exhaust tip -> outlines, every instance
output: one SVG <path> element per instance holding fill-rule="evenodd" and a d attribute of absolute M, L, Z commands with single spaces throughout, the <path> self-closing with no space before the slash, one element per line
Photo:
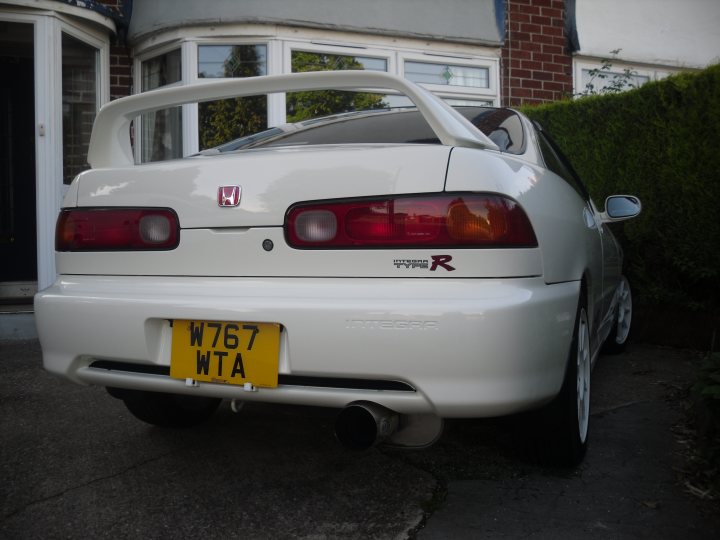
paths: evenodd
<path fill-rule="evenodd" d="M 362 450 L 368 449 L 389 437 L 398 429 L 399 417 L 395 412 L 374 403 L 354 403 L 342 410 L 337 418 L 335 426 L 335 434 L 340 443 L 347 448 Z"/>

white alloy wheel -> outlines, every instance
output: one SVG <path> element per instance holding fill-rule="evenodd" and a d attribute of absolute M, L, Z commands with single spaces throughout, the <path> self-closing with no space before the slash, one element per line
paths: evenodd
<path fill-rule="evenodd" d="M 623 352 L 631 329 L 633 300 L 629 282 L 625 276 L 621 276 L 616 294 L 615 321 L 612 330 L 606 339 L 603 345 L 602 351 L 607 354 L 618 354 Z"/>
<path fill-rule="evenodd" d="M 615 338 L 615 343 L 621 345 L 625 343 L 629 334 L 632 318 L 632 296 L 628 281 L 624 276 L 622 276 L 618 292 L 617 321 L 617 328 Z"/>
<path fill-rule="evenodd" d="M 576 391 L 577 411 L 578 433 L 580 441 L 583 445 L 587 438 L 589 420 L 590 398 L 590 376 L 591 372 L 590 349 L 590 340 L 589 329 L 586 311 L 583 307 L 579 314 L 576 357 Z"/>
<path fill-rule="evenodd" d="M 591 366 L 590 332 L 584 295 L 579 301 L 574 327 L 572 342 L 568 352 L 565 377 L 560 391 L 553 401 L 541 409 L 527 414 L 519 427 L 525 431 L 520 435 L 526 437 L 531 459 L 547 466 L 573 467 L 579 464 L 585 455 L 589 433 Z"/>

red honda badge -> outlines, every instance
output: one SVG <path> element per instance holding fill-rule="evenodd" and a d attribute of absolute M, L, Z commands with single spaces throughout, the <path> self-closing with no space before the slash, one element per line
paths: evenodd
<path fill-rule="evenodd" d="M 218 205 L 222 207 L 234 207 L 239 205 L 241 193 L 241 187 L 236 185 L 232 186 L 220 186 L 218 189 Z"/>

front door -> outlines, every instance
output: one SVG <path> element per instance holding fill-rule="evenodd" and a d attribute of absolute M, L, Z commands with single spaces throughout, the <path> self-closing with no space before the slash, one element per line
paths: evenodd
<path fill-rule="evenodd" d="M 34 66 L 33 24 L 0 21 L 0 302 L 21 299 L 30 301 L 36 288 L 37 275 L 35 135 Z"/>

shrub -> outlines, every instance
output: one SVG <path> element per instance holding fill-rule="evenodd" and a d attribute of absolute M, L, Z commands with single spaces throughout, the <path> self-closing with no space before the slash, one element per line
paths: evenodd
<path fill-rule="evenodd" d="M 679 309 L 717 313 L 720 297 L 720 118 L 720 64 L 698 73 L 683 73 L 624 93 L 595 96 L 522 109 L 530 118 L 538 121 L 556 140 L 584 180 L 597 204 L 602 207 L 605 196 L 615 193 L 626 193 L 638 195 L 643 203 L 643 213 L 637 219 L 615 226 L 625 248 L 627 272 L 634 286 L 636 300 L 645 305 L 675 306 Z"/>

